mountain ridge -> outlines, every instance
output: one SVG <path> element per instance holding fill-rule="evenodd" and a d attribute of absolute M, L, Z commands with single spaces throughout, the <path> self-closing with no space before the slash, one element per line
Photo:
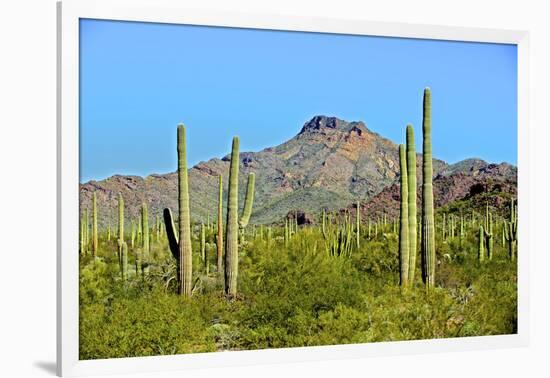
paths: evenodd
<path fill-rule="evenodd" d="M 348 122 L 339 118 L 318 115 L 306 122 L 294 137 L 278 145 L 255 152 L 240 152 L 241 173 L 239 178 L 240 202 L 242 206 L 248 172 L 256 172 L 256 196 L 251 223 L 270 223 L 281 219 L 291 210 L 299 209 L 309 213 L 318 213 L 321 209 L 338 210 L 358 200 L 366 202 L 396 182 L 399 176 L 398 145 L 392 141 L 371 130 L 361 121 Z M 145 199 L 149 205 L 151 217 L 159 216 L 165 206 L 177 210 L 177 172 L 153 174 L 144 177 L 133 175 L 115 175 L 100 181 L 90 181 L 80 185 L 80 199 L 81 207 L 91 203 L 91 193 L 96 190 L 100 210 L 99 223 L 104 228 L 109 212 L 115 214 L 117 196 L 120 191 L 125 199 L 128 218 L 137 218 L 140 205 Z M 229 155 L 200 162 L 189 169 L 189 186 L 192 217 L 196 221 L 205 221 L 216 213 L 218 189 L 218 175 L 222 174 L 226 193 L 229 162 Z M 496 180 L 514 180 L 518 169 L 509 163 L 491 164 L 476 158 L 470 158 L 451 164 L 434 158 L 434 177 L 454 175 L 460 173 L 470 176 L 489 177 Z M 417 165 L 421 167 L 421 154 L 417 154 Z"/>

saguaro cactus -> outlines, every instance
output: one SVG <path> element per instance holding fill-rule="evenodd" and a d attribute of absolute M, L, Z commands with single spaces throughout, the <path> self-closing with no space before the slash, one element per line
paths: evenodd
<path fill-rule="evenodd" d="M 127 280 L 128 256 L 128 250 L 127 243 L 123 241 L 122 243 L 121 250 L 121 268 L 122 278 L 125 282 Z"/>
<path fill-rule="evenodd" d="M 423 177 L 422 200 L 422 224 L 421 247 L 423 262 L 423 279 L 426 286 L 429 289 L 435 286 L 435 239 L 434 216 L 433 191 L 433 177 L 431 134 L 431 92 L 429 88 L 424 89 L 423 110 Z"/>
<path fill-rule="evenodd" d="M 87 254 L 89 250 L 89 214 L 87 206 L 84 210 L 84 254 Z"/>
<path fill-rule="evenodd" d="M 85 236 L 84 229 L 84 217 L 82 214 L 80 217 L 80 222 L 79 226 L 80 230 L 79 241 L 80 253 L 83 254 L 85 253 L 84 248 L 84 240 Z"/>
<path fill-rule="evenodd" d="M 239 137 L 234 137 L 232 143 L 232 147 L 229 177 L 228 202 L 227 207 L 226 236 L 225 271 L 225 293 L 231 296 L 235 296 L 237 292 L 238 264 L 238 233 L 239 229 L 238 214 L 238 186 L 239 164 Z"/>
<path fill-rule="evenodd" d="M 119 258 L 119 263 L 122 268 L 122 245 L 124 242 L 124 201 L 121 193 L 119 193 L 118 198 L 119 211 L 118 214 L 118 236 Z"/>
<path fill-rule="evenodd" d="M 133 219 L 131 221 L 131 247 L 134 248 L 135 239 L 136 235 L 135 223 Z"/>
<path fill-rule="evenodd" d="M 514 200 L 512 199 L 510 207 L 510 221 L 505 221 L 504 226 L 504 237 L 508 244 L 509 252 L 509 256 L 512 261 L 514 261 L 516 257 L 517 241 L 517 234 L 518 230 L 517 221 L 517 211 L 514 206 Z"/>
<path fill-rule="evenodd" d="M 206 231 L 208 227 L 203 223 L 201 223 L 201 227 L 200 232 L 201 230 L 200 241 L 201 255 L 203 262 L 205 270 L 205 274 L 208 275 L 209 273 L 208 251 L 208 249 L 206 243 Z"/>
<path fill-rule="evenodd" d="M 360 207 L 360 203 L 361 202 L 357 201 L 356 206 L 356 239 L 357 249 L 361 248 L 360 247 L 360 230 L 361 222 Z"/>
<path fill-rule="evenodd" d="M 93 257 L 97 257 L 98 247 L 98 228 L 97 207 L 97 203 L 96 192 L 93 193 L 92 204 L 93 211 L 92 214 L 92 253 Z"/>
<path fill-rule="evenodd" d="M 222 273 L 223 263 L 223 207 L 222 209 L 223 203 L 223 184 L 222 177 L 220 174 L 219 178 L 219 182 L 218 205 L 217 230 L 217 269 L 218 273 Z"/>
<path fill-rule="evenodd" d="M 408 186 L 408 225 L 409 235 L 408 239 L 409 247 L 409 272 L 408 276 L 409 282 L 414 283 L 417 255 L 417 188 L 416 165 L 416 152 L 413 126 L 409 124 L 406 129 L 406 148 L 407 162 L 406 166 L 407 170 Z"/>
<path fill-rule="evenodd" d="M 143 232 L 142 243 L 142 256 L 141 267 L 143 275 L 147 274 L 149 270 L 149 257 L 150 239 L 149 226 L 148 215 L 148 211 L 147 204 L 143 201 L 142 208 L 142 228 Z"/>
<path fill-rule="evenodd" d="M 178 234 L 175 230 L 171 210 L 167 209 L 163 210 L 166 232 L 171 252 L 177 262 L 179 291 L 181 295 L 189 297 L 192 293 L 192 253 L 189 202 L 188 177 L 186 155 L 186 142 L 185 125 L 179 124 L 177 130 L 178 171 L 178 195 L 179 211 Z"/>
<path fill-rule="evenodd" d="M 409 208 L 408 203 L 408 184 L 406 156 L 405 146 L 402 143 L 399 147 L 400 169 L 400 216 L 399 239 L 400 274 L 400 283 L 402 287 L 408 287 L 409 277 L 409 216 L 408 212 Z"/>
<path fill-rule="evenodd" d="M 122 243 L 124 240 L 124 198 L 122 198 L 122 194 L 118 192 L 118 238 Z"/>
<path fill-rule="evenodd" d="M 486 246 L 487 247 L 488 259 L 491 260 L 493 256 L 493 243 L 494 245 L 493 237 L 493 224 L 492 215 L 489 210 L 489 206 L 487 202 L 486 206 L 486 210 L 485 223 L 484 234 Z"/>
<path fill-rule="evenodd" d="M 480 225 L 479 228 L 479 235 L 478 254 L 478 258 L 480 262 L 483 262 L 485 257 L 484 246 L 484 229 L 482 225 Z"/>

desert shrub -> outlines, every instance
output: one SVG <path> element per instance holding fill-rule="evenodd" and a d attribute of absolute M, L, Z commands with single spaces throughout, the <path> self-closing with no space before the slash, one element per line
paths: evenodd
<path fill-rule="evenodd" d="M 82 359 L 287 347 L 406 340 L 513 333 L 517 331 L 517 280 L 516 265 L 508 260 L 505 247 L 495 237 L 495 252 L 493 260 L 480 263 L 477 258 L 477 235 L 469 229 L 464 239 L 437 240 L 436 288 L 427 294 L 421 280 L 419 254 L 417 275 L 413 287 L 403 291 L 399 286 L 399 267 L 396 236 L 389 232 L 370 237 L 362 236 L 360 250 L 354 247 L 350 257 L 333 257 L 326 253 L 323 236 L 315 227 L 304 227 L 293 237 L 285 248 L 281 228 L 274 228 L 271 243 L 249 234 L 240 249 L 239 276 L 239 296 L 232 301 L 224 297 L 222 281 L 216 271 L 215 247 L 210 249 L 210 274 L 206 276 L 197 238 L 193 240 L 193 256 L 194 276 L 197 286 L 192 299 L 181 298 L 176 291 L 175 264 L 165 240 L 152 243 L 150 273 L 145 278 L 135 270 L 135 250 L 130 251 L 130 265 L 128 281 L 122 282 L 113 244 L 103 243 L 100 257 L 94 261 L 88 256 L 82 256 L 80 265 L 80 355 Z"/>

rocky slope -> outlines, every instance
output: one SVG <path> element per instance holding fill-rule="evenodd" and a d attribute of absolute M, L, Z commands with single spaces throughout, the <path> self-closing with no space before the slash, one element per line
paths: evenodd
<path fill-rule="evenodd" d="M 360 198 L 363 202 L 391 191 L 399 173 L 397 145 L 391 141 L 368 129 L 363 122 L 348 122 L 334 117 L 316 116 L 306 123 L 295 137 L 279 145 L 256 152 L 244 152 L 240 153 L 241 167 L 240 177 L 241 205 L 243 200 L 247 174 L 254 171 L 256 175 L 256 197 L 251 223 L 268 223 L 280 220 L 290 211 L 298 209 L 312 215 L 324 208 L 332 210 L 343 208 Z M 147 200 L 152 216 L 160 215 L 163 208 L 170 207 L 175 211 L 177 207 L 177 173 L 144 177 L 116 175 L 101 181 L 91 181 L 80 185 L 80 197 L 81 207 L 91 207 L 91 193 L 96 190 L 100 212 L 99 223 L 103 228 L 110 213 L 114 219 L 116 212 L 116 199 L 119 192 L 124 196 L 127 218 L 138 216 L 140 203 Z M 214 158 L 206 162 L 200 162 L 189 170 L 190 195 L 192 216 L 195 221 L 205 221 L 216 214 L 218 175 L 223 175 L 226 186 L 229 167 L 229 155 L 220 159 Z M 437 177 L 453 179 L 463 183 L 448 188 L 463 187 L 461 193 L 476 180 L 490 180 L 515 182 L 517 171 L 515 167 L 505 163 L 497 165 L 487 163 L 478 159 L 470 159 L 451 165 L 434 158 L 434 171 Z M 421 172 L 421 158 L 419 154 L 417 171 Z M 442 192 L 441 196 L 456 196 L 450 193 Z"/>

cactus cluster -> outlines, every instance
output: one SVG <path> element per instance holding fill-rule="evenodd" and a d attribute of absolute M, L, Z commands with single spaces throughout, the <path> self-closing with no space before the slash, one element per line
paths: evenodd
<path fill-rule="evenodd" d="M 354 227 L 350 213 L 346 212 L 342 217 L 335 217 L 334 223 L 331 216 L 328 216 L 323 212 L 322 231 L 325 242 L 325 249 L 328 255 L 339 257 L 350 257 L 352 253 L 354 245 L 357 246 L 357 236 L 358 229 Z M 354 238 L 354 232 L 355 234 L 355 241 Z"/>

